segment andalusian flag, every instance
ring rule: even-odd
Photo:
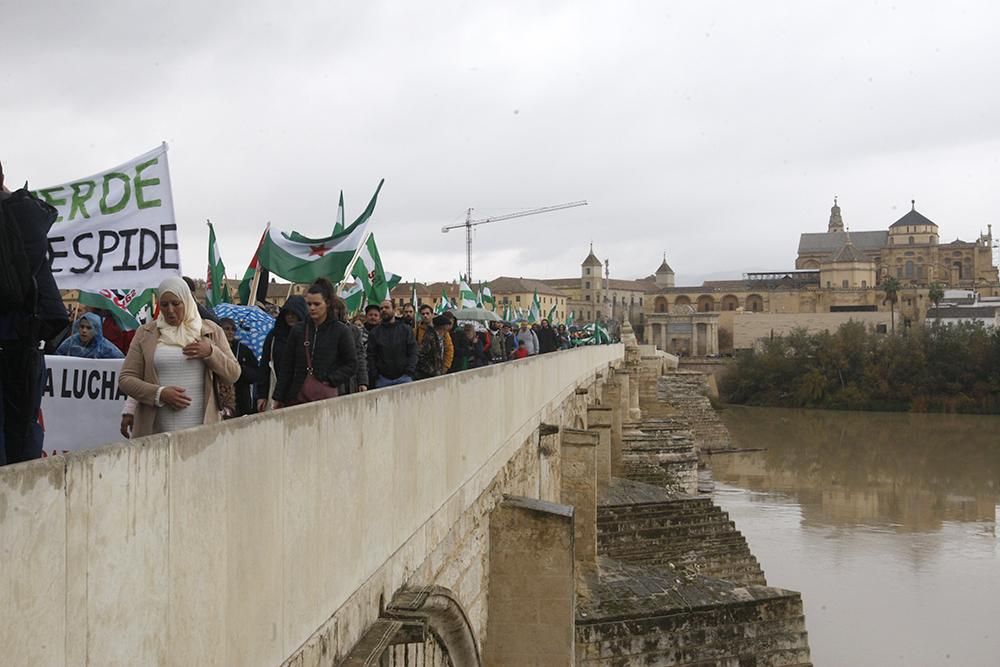
[[[122,330],[134,330],[153,317],[155,289],[151,288],[141,292],[134,289],[120,290],[101,290],[97,292],[91,292],[79,291],[79,302],[84,305],[108,311]]]
[[[461,278],[459,285],[459,295],[457,305],[462,308],[475,308],[477,305],[475,295],[464,278]]]
[[[484,306],[490,306],[494,311],[496,307],[495,299],[492,293],[491,289],[487,283],[481,287],[480,296],[482,302]]]
[[[351,274],[363,285],[369,303],[379,304],[389,296],[389,289],[381,259],[377,247],[374,235],[369,235],[361,249]]]
[[[574,319],[574,311],[570,311],[566,317],[565,326],[568,328],[573,325]]]
[[[344,207],[343,192],[341,189],[337,215],[333,231],[333,236],[342,233],[344,229],[345,220]]]
[[[222,261],[213,225],[208,221],[210,233],[209,240],[208,267],[206,283],[206,293],[205,298],[207,307],[211,309],[218,304],[231,302],[228,286],[225,277],[225,268]]]
[[[358,281],[348,288],[341,287],[338,295],[345,301],[348,314],[354,313],[360,310],[364,299],[364,286]]]
[[[506,304],[504,304],[503,321],[509,322],[513,321],[514,313],[509,302]]]
[[[260,251],[267,237],[270,223],[268,223],[245,273],[238,288],[238,296],[241,305],[252,305],[258,301],[262,302],[266,302],[267,298],[267,286],[269,282],[269,272],[261,267],[259,259]],[[257,294],[252,302],[251,300],[250,290],[252,286],[254,275],[260,271]]]
[[[411,293],[410,300],[413,306],[416,311],[414,318],[416,323],[420,321],[419,310],[419,306],[417,293],[416,288],[416,284],[414,281],[411,285]]]
[[[367,237],[367,223],[374,210],[384,179],[379,185],[368,206],[358,219],[339,234],[319,239],[311,239],[294,232],[287,234],[277,230],[269,230],[260,251],[260,264],[277,275],[292,282],[309,283],[320,277],[325,277],[335,284],[342,281],[353,258]]]
[[[556,315],[556,304],[553,304],[546,318],[550,325],[554,324]]]
[[[436,314],[442,314],[451,308],[452,306],[444,288],[442,288],[441,297],[440,301],[435,311]]]
[[[541,318],[541,306],[536,287],[528,315],[527,321],[530,323],[537,323]]]
[[[386,272],[386,281],[388,289],[390,293],[394,288],[402,282],[402,277],[396,274],[390,272]]]

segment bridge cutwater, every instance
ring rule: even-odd
[[[580,348],[390,388],[0,469],[0,640],[4,665],[289,665],[553,666],[558,665],[807,665],[810,659],[799,593],[766,586],[764,571],[727,515],[697,490],[699,450],[729,447],[727,434],[707,401],[705,374],[677,369],[677,358],[638,344],[626,323],[623,344]]]

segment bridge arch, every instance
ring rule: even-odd
[[[445,587],[431,585],[415,588],[404,587],[394,595],[390,604],[354,646],[342,665],[383,665],[387,667],[450,667],[460,665],[479,667],[482,663],[474,632],[468,617],[456,595]]]

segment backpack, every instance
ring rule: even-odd
[[[1,200],[0,205],[0,310],[5,312],[18,311],[28,311],[33,304],[34,279],[21,233],[17,223],[7,205],[7,200]]]

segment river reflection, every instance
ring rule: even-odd
[[[763,565],[769,584],[802,591],[815,665],[1000,665],[1000,550],[996,530],[997,505],[1000,500],[1000,417],[869,413],[729,407],[722,415],[738,448],[764,448],[760,451],[717,455],[710,458],[717,502],[728,510]]]

